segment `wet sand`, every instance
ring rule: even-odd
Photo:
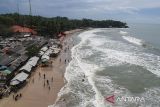
[[[0,100],[0,107],[48,107],[49,105],[53,105],[57,98],[58,93],[60,90],[65,84],[64,75],[65,69],[68,63],[69,63],[68,60],[71,60],[70,50],[73,45],[71,39],[72,36],[68,34],[64,41],[66,44],[64,45],[62,50],[60,54],[57,58],[53,59],[51,59],[53,63],[48,67],[37,67],[34,73],[32,73],[31,77],[28,82],[26,86],[15,94],[14,95],[15,96],[21,93],[22,95],[23,96],[16,101],[13,99],[13,95],[12,93],[9,97],[3,98],[5,99]],[[49,85],[47,85],[47,80],[49,81]],[[65,59],[67,59],[66,64],[65,63]],[[63,50],[67,49],[67,51],[66,52]],[[45,75],[45,80],[44,77],[44,73]],[[69,46],[69,51],[68,49]],[[53,77],[53,82],[52,80]],[[45,86],[44,84],[45,81]],[[61,62],[60,60],[61,58]],[[49,87],[50,85],[50,89]]]

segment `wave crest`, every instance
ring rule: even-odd
[[[122,36],[123,38],[124,39],[131,43],[142,46],[143,45],[143,41],[139,39],[129,36]]]

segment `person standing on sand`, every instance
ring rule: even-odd
[[[13,100],[14,98],[14,93],[13,95]]]
[[[51,67],[53,63],[53,62],[52,60],[51,63]]]
[[[34,77],[32,80],[32,83],[34,83]]]
[[[47,80],[47,85],[49,85],[49,80]]]
[[[53,81],[53,76],[51,79],[52,83]]]

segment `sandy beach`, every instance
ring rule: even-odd
[[[48,107],[49,105],[53,105],[57,98],[58,93],[63,86],[65,85],[65,81],[64,76],[65,69],[67,65],[71,59],[70,50],[73,45],[72,40],[71,42],[72,32],[71,34],[67,34],[67,35],[63,42],[63,49],[62,49],[60,54],[57,58],[53,58],[51,59],[52,63],[49,67],[42,67],[38,66],[32,74],[28,81],[28,82],[24,88],[23,88],[15,94],[11,94],[10,96],[0,100],[0,107]],[[21,93],[22,95],[22,97],[17,101],[14,100],[13,97]],[[47,85],[47,80],[49,83],[49,85]],[[66,58],[66,62],[65,64],[65,60]],[[44,80],[44,76],[45,74],[45,78]]]

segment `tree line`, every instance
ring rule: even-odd
[[[51,36],[56,35],[61,32],[68,30],[70,30],[78,28],[85,28],[89,27],[96,28],[107,28],[111,27],[122,28],[127,27],[127,24],[123,22],[119,21],[109,20],[104,20],[98,21],[100,20],[82,19],[81,20],[75,19],[69,19],[66,17],[61,17],[59,16],[50,18],[39,16],[21,15],[17,13],[12,13],[14,14],[1,14],[0,17],[0,35],[5,37],[8,36],[12,35],[12,34],[9,30],[10,27],[14,25],[18,25],[28,27],[33,29],[37,31],[39,35],[47,36]]]

